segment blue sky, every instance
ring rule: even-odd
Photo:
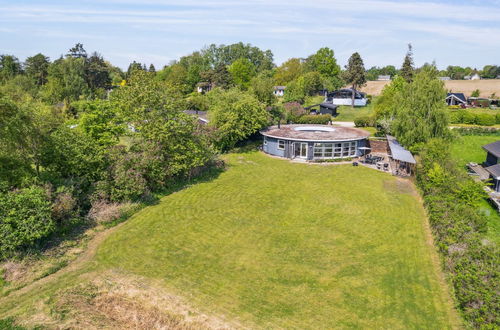
[[[23,60],[28,56],[41,52],[55,59],[77,42],[83,43],[87,51],[97,51],[114,64],[125,69],[132,60],[153,64],[158,68],[180,57],[211,43],[228,44],[240,41],[273,51],[275,60],[278,64],[291,57],[304,57],[325,46],[333,49],[340,65],[345,65],[349,56],[355,51],[360,52],[366,67],[391,64],[400,67],[408,42],[413,44],[416,65],[435,61],[439,67],[459,65],[481,68],[487,64],[500,64],[500,0],[438,1],[348,0],[210,0],[84,0],[80,1],[22,0],[10,1],[0,0],[0,53],[14,54]]]

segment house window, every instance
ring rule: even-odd
[[[283,140],[278,140],[278,145],[277,149],[280,150],[284,150],[285,148],[285,141]]]
[[[356,142],[346,142],[342,143],[315,143],[314,148],[314,158],[333,158],[352,157],[356,155]]]

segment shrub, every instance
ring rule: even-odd
[[[478,125],[485,126],[490,126],[495,125],[496,121],[496,117],[490,114],[482,113],[476,115],[476,122]]]
[[[124,203],[110,202],[103,200],[99,200],[92,203],[92,206],[87,216],[88,219],[97,223],[106,223],[111,222],[117,220],[126,215],[138,205],[128,202]]]
[[[0,258],[22,248],[33,246],[35,243],[49,236],[55,229],[55,225],[51,215],[51,204],[44,189],[33,185],[32,187],[0,194]]]
[[[300,124],[321,124],[325,125],[329,123],[331,120],[331,115],[303,115],[296,119],[295,123]]]
[[[496,124],[500,124],[500,112],[496,114],[495,115],[495,122]]]
[[[358,127],[371,127],[375,125],[375,118],[371,116],[359,116],[354,119],[355,126]]]
[[[477,118],[476,114],[473,113],[468,111],[464,111],[462,114],[462,123],[467,124],[476,124],[476,118]]]
[[[453,286],[453,291],[463,316],[475,328],[493,329],[499,327],[500,313],[498,307],[500,303],[498,293],[500,286],[498,265],[500,264],[498,246],[494,243],[487,242],[482,234],[486,228],[486,220],[484,215],[477,207],[485,196],[480,184],[475,183],[467,174],[452,161],[447,143],[440,140],[430,140],[421,150],[419,164],[417,168],[417,182],[423,193],[425,203],[435,238],[436,244],[443,259],[443,264]]]

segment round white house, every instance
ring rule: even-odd
[[[362,156],[367,146],[367,139],[370,133],[361,129],[323,125],[290,125],[272,126],[259,132],[263,135],[263,151],[271,155],[292,159],[296,158],[311,161],[330,159],[352,158]]]

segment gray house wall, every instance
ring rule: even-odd
[[[302,141],[293,141],[264,136],[263,151],[269,154],[280,157],[289,158],[293,158],[294,151],[293,146],[294,142],[300,143]],[[302,143],[307,143],[307,160],[313,160],[314,154],[314,147],[315,141],[305,141]],[[356,156],[361,156],[364,154],[364,150],[359,150],[360,147],[366,147],[368,143],[366,139],[357,140]],[[283,150],[278,149],[278,140],[283,140],[285,144],[285,149]],[[351,142],[349,141],[341,141],[344,142]]]

